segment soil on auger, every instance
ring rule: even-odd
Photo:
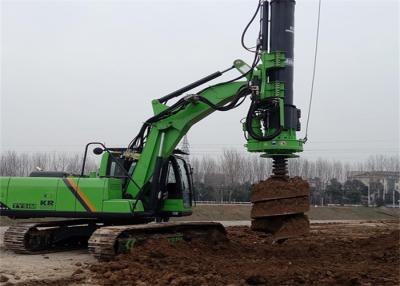
[[[270,177],[266,180],[260,182],[252,186],[251,195],[251,201],[254,202],[262,200],[267,197],[268,198],[283,198],[297,196],[309,196],[309,183],[300,177],[294,177],[287,180],[278,179]]]
[[[253,185],[251,192],[251,202],[253,203],[251,212],[252,224],[252,230],[261,231],[273,235],[277,241],[299,236],[308,233],[309,229],[309,222],[307,217],[303,214],[309,210],[309,186],[308,182],[299,177],[287,178],[289,179],[281,178],[271,177],[266,180]]]

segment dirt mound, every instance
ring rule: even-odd
[[[133,249],[131,253],[118,256],[114,261],[95,264],[90,267],[92,279],[101,285],[266,285],[399,285],[399,231],[394,225],[381,228],[372,228],[356,226],[338,237],[335,235],[338,225],[321,226],[316,227],[310,235],[297,239],[289,240],[282,244],[272,244],[269,235],[252,231],[247,227],[233,227],[228,229],[229,242],[214,244],[200,241],[187,243],[181,242],[171,243],[167,241],[151,240],[144,244]]]

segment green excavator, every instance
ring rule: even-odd
[[[152,101],[154,116],[146,120],[136,136],[126,147],[110,148],[98,142],[91,142],[86,145],[81,174],[75,175],[62,172],[39,171],[31,173],[29,177],[0,177],[0,215],[15,219],[38,218],[67,218],[63,220],[50,220],[46,222],[17,223],[6,231],[4,239],[5,247],[18,253],[34,253],[63,248],[69,248],[87,243],[90,252],[100,259],[108,259],[121,252],[125,251],[149,237],[166,238],[170,240],[189,240],[199,238],[225,239],[225,228],[218,222],[169,222],[170,217],[191,216],[194,198],[190,166],[184,159],[184,153],[175,147],[194,124],[216,111],[230,111],[249,99],[251,105],[240,128],[244,131],[247,142],[245,146],[249,152],[258,152],[273,160],[273,178],[283,182],[288,181],[287,159],[302,151],[304,141],[296,138],[296,132],[300,130],[300,110],[293,105],[293,82],[294,0],[259,1],[256,11],[241,37],[243,46],[254,54],[253,63],[247,64],[241,60],[235,60],[232,66],[222,72],[218,71],[167,95]],[[256,47],[252,49],[245,46],[243,40],[245,32],[258,13],[260,14],[260,31]],[[96,155],[102,155],[99,170],[85,176],[85,165],[87,154],[91,148]],[[240,75],[231,80],[208,86],[197,92],[187,93],[235,68]]]

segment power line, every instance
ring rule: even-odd
[[[302,152],[307,153],[315,152],[328,153],[352,153],[356,154],[369,153],[369,154],[376,153],[389,153],[398,154],[400,150],[388,149],[382,149],[380,148],[375,150],[369,149],[359,150],[361,149],[323,149],[305,150]],[[217,150],[219,149],[209,150],[196,150],[196,149],[191,151],[191,154],[206,154],[211,153],[215,154],[216,153],[223,153],[223,149]],[[243,149],[243,153],[247,153],[247,152]],[[239,151],[241,150],[237,149],[235,149]]]
[[[364,144],[370,143],[387,142],[391,140],[389,139],[375,140],[370,140],[366,139],[364,140],[329,140],[315,141],[313,140],[308,143],[312,143],[317,144],[324,143],[328,143],[326,144],[335,143],[366,143]],[[242,146],[246,143],[235,143],[235,144],[226,142],[228,143],[203,143],[191,144],[191,146]]]

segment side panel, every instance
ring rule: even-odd
[[[83,212],[87,211],[92,212],[101,212],[103,207],[103,203],[104,197],[103,199],[105,183],[108,179],[96,178],[74,178],[73,180],[78,187],[77,192],[78,192],[76,208],[76,212]]]
[[[57,196],[56,211],[61,212],[75,212],[76,206],[76,198],[73,191],[69,188],[65,178],[61,179],[59,179],[59,182],[57,192]]]
[[[8,187],[9,185],[10,177],[0,177],[0,209],[5,208],[6,210],[7,206],[6,204],[7,200]]]
[[[33,210],[54,211],[56,208],[56,199],[57,201],[56,193],[58,184],[60,179],[58,178],[51,178],[39,177],[35,178],[29,177],[11,177],[9,183],[6,205],[10,208],[16,210]]]
[[[116,199],[112,200],[104,201],[104,212],[109,213],[124,213],[131,214],[132,212],[133,207],[135,204],[135,200],[119,199],[120,200]],[[144,211],[141,201],[138,201],[135,208],[135,213]]]
[[[110,178],[108,179],[104,179],[106,182],[105,183],[103,199],[103,207],[102,211],[106,213],[124,213],[131,214],[134,206],[135,206],[135,200],[129,199],[122,199],[122,190],[121,179]],[[136,205],[134,212],[142,212],[144,211],[142,203],[139,201]]]
[[[121,179],[116,179],[111,178],[107,179],[103,179],[105,180],[105,185],[104,189],[103,200],[122,199],[122,190]]]
[[[58,192],[58,211],[92,212],[94,213],[103,211],[103,201],[111,199],[121,199],[122,194],[121,183],[120,179],[104,178],[76,178],[68,177],[60,180]]]
[[[144,211],[142,203],[140,201],[136,204],[134,200],[130,199],[122,199],[122,192],[121,179],[115,178],[83,178],[73,177],[61,178],[39,177],[0,177],[0,203],[0,209],[4,211],[3,215],[8,213],[14,216],[26,218],[33,217],[98,217],[113,218],[113,214],[118,215],[124,215],[124,218],[133,218],[132,213],[134,205],[135,207],[135,212],[139,213]]]

